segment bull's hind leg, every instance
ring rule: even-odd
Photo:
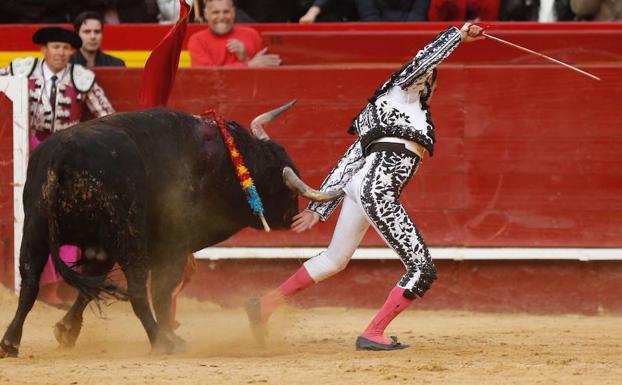
[[[66,348],[70,348],[74,346],[81,330],[83,317],[83,312],[88,304],[90,303],[90,299],[83,296],[79,295],[71,307],[61,321],[57,322],[54,328],[54,336],[61,347]]]
[[[175,320],[171,305],[173,291],[181,282],[187,259],[183,257],[173,258],[169,260],[165,258],[158,258],[158,260],[167,262],[152,267],[151,274],[151,285],[152,303],[161,334],[168,335],[175,341],[175,351],[182,351],[185,347],[185,341],[174,333],[172,325]]]
[[[55,325],[54,332],[55,337],[61,347],[68,348],[75,346],[76,341],[80,333],[83,321],[83,312],[91,300],[81,295],[79,295],[72,306],[63,318]],[[93,276],[101,276],[107,274],[111,270],[114,265],[114,260],[109,258],[103,262],[95,261],[90,261],[84,265],[83,274]]]
[[[40,277],[48,257],[49,249],[47,238],[47,226],[42,218],[34,219],[30,215],[25,218],[24,232],[20,252],[20,264],[19,268],[21,279],[21,286],[17,311],[12,321],[9,325],[0,344],[0,359],[7,356],[12,357],[17,357],[23,329],[23,325],[28,314],[33,306],[38,294]]]

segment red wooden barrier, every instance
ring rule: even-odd
[[[257,24],[252,26],[261,31],[265,43],[271,51],[281,55],[285,64],[293,65],[343,63],[401,63],[410,58],[439,32],[447,27],[448,23],[400,23],[390,24],[342,23],[338,24],[299,25],[295,24]],[[584,64],[622,61],[622,25],[618,23],[493,23],[490,31],[494,34],[565,61]],[[170,27],[157,25],[106,25],[103,48],[107,50],[150,50],[154,48]],[[543,63],[541,58],[489,41],[479,43],[478,51],[472,54],[458,53],[449,58],[449,63],[510,64]],[[30,40],[38,25],[5,25],[0,27],[0,51],[39,50]],[[192,35],[207,26],[194,24],[190,26],[186,40]]]
[[[399,23],[326,23],[308,24],[280,23],[246,24],[264,34],[271,33],[330,32],[336,34],[355,32],[413,32],[420,31],[435,32],[443,30],[449,25],[461,26],[460,23],[429,22],[425,23]],[[125,24],[113,25],[107,24],[105,28],[104,49],[153,49],[170,29],[170,25],[146,24]],[[515,23],[509,22],[493,22],[485,24],[490,25],[490,31],[522,31],[534,33],[545,32],[554,32],[560,34],[564,34],[568,32],[580,32],[586,34],[605,31],[618,31],[622,29],[621,23],[593,22],[589,23],[579,22],[568,22],[548,23],[526,22]],[[4,37],[0,43],[0,50],[25,50],[38,49],[31,41],[33,33],[42,25],[34,24],[5,24],[0,26],[0,35]],[[188,36],[207,27],[205,24],[190,24],[188,30]],[[62,24],[60,26],[71,29],[72,25]]]
[[[412,309],[420,310],[443,309],[495,312],[521,312],[545,314],[574,313],[591,315],[600,314],[619,314],[622,310],[622,298],[619,294],[622,280],[622,264],[618,261],[594,261],[590,262],[572,261],[453,261],[441,260],[435,262],[439,277],[422,299],[416,300]],[[245,299],[265,293],[278,285],[300,266],[301,261],[291,260],[227,260],[223,261],[200,261],[198,273],[183,294],[229,306],[241,306]],[[368,307],[378,308],[384,301],[387,293],[403,273],[403,266],[397,259],[386,261],[351,261],[347,268],[332,279],[320,283],[295,296],[294,301],[304,307],[325,306]]]
[[[13,105],[11,101],[4,93],[0,92],[0,283],[12,288],[14,281],[13,230],[13,219],[14,215],[13,210],[13,133],[12,125],[13,115]]]
[[[596,82],[563,68],[534,66],[446,66],[440,68],[439,85],[432,108],[438,130],[437,156],[427,160],[402,197],[430,245],[439,246],[622,247],[622,196],[618,193],[622,183],[622,139],[616,107],[622,96],[622,84],[617,67],[597,66],[588,69],[604,79]],[[300,99],[294,110],[268,128],[273,137],[285,146],[309,183],[317,186],[352,140],[345,132],[352,118],[362,107],[372,92],[396,67],[391,66],[350,68],[318,66],[314,67],[249,70],[229,69],[206,70],[190,69],[179,72],[170,107],[196,113],[215,107],[228,117],[247,123],[257,114],[294,98]],[[98,77],[118,110],[136,110],[141,70],[98,70]],[[334,218],[330,224],[298,236],[282,232],[260,235],[250,230],[236,236],[225,244],[234,245],[327,245]],[[365,245],[380,245],[382,241],[370,233]]]
[[[616,107],[622,96],[622,83],[617,66],[592,66],[587,68],[604,79],[598,83],[562,68],[544,66],[470,66],[442,65],[439,71],[439,87],[432,106],[438,129],[437,156],[427,160],[402,197],[431,246],[456,246],[622,247],[622,197],[619,193],[622,183],[622,134]],[[225,69],[210,70],[192,69],[180,71],[171,100],[171,107],[197,113],[214,106],[229,117],[245,123],[262,111],[295,97],[300,101],[294,109],[268,128],[273,138],[285,145],[308,181],[316,186],[352,140],[344,131],[373,89],[391,73],[395,66],[364,66],[353,68],[331,66],[253,70]],[[619,262],[537,261],[437,261],[439,280],[416,308],[551,313],[577,312],[587,314],[622,311],[622,301],[619,292],[622,267]],[[227,305],[239,305],[242,299],[274,287],[299,265],[300,261],[244,261],[201,261],[199,273],[185,293]],[[323,283],[302,294],[298,300],[305,305],[379,306],[402,270],[399,260],[387,261],[355,261],[336,279]],[[228,245],[327,245],[334,219],[301,236],[286,232],[262,233],[247,230],[224,243]],[[97,76],[118,110],[137,109],[141,70],[101,69]],[[12,228],[12,211],[0,206],[0,225],[2,229],[1,281],[12,287]],[[12,161],[4,157],[0,159],[0,191],[3,202],[10,202]],[[0,129],[0,156],[10,154],[11,130]],[[381,241],[371,231],[364,244],[381,245]]]
[[[263,38],[270,51],[277,53],[283,58],[284,64],[294,65],[307,64],[356,63],[400,63],[405,62],[414,56],[418,50],[431,41],[441,29],[433,31],[392,31],[335,33],[331,32],[264,32]],[[622,37],[622,29],[613,31],[544,31],[506,31],[490,32],[496,36],[570,63],[583,63],[622,62],[622,45],[618,43]],[[544,59],[490,40],[477,42],[477,50],[469,54],[461,50],[450,56],[446,63],[491,64],[514,64],[547,63]]]

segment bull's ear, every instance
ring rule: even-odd
[[[287,110],[293,106],[298,100],[295,99],[282,106],[272,110],[264,113],[254,118],[250,125],[252,135],[261,140],[269,140],[270,138],[264,129],[264,125],[268,123]]]
[[[345,192],[341,189],[325,192],[319,191],[311,188],[300,179],[290,167],[284,167],[282,173],[284,182],[289,189],[302,196],[310,200],[318,202],[331,201],[341,197]]]

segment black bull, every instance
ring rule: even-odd
[[[103,291],[119,296],[126,296],[145,329],[153,349],[170,352],[184,342],[170,328],[170,311],[171,293],[180,280],[188,254],[225,240],[245,227],[263,228],[260,221],[251,211],[241,188],[228,152],[215,122],[187,114],[163,109],[155,109],[139,112],[120,113],[80,124],[51,136],[34,151],[29,161],[23,197],[25,217],[19,267],[22,281],[18,309],[0,344],[0,356],[17,356],[25,319],[37,296],[40,276],[50,252],[57,269],[66,281],[78,289],[79,297],[62,320],[56,324],[55,335],[61,345],[73,346],[80,332],[83,312],[89,302]],[[287,229],[298,210],[297,192],[312,199],[318,197],[299,181],[284,181],[283,170],[295,169],[293,162],[282,147],[267,137],[259,125],[254,137],[238,124],[226,121],[227,127],[244,157],[263,202],[267,222],[273,229]],[[59,245],[76,244],[83,250],[81,275],[67,266],[59,258]],[[127,278],[127,292],[105,283],[104,278],[116,261]],[[152,277],[151,292],[155,318],[149,307],[146,284],[149,270]],[[86,258],[103,252],[107,258]]]

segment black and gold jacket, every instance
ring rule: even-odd
[[[326,191],[344,188],[351,178],[364,164],[365,150],[372,142],[384,137],[397,137],[416,142],[423,146],[433,156],[435,139],[434,126],[429,110],[429,102],[433,89],[433,73],[436,66],[449,56],[462,40],[460,29],[452,26],[439,35],[430,43],[420,50],[412,60],[397,71],[377,90],[363,109],[353,120],[349,132],[358,134],[358,139],[346,152],[323,182],[320,189]],[[319,214],[321,219],[326,220],[338,205],[340,200],[325,202],[311,202],[306,208]]]

